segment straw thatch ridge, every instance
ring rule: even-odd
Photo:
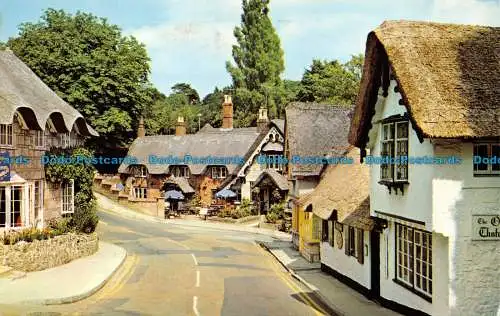
[[[86,123],[82,114],[68,104],[53,91],[25,64],[10,50],[8,49],[0,51],[0,109],[0,124],[12,124],[16,111],[20,113],[30,129],[39,130],[45,130],[47,121],[50,117],[58,132],[70,132],[75,124],[77,126],[79,133],[85,136],[98,136],[98,133]]]
[[[313,213],[319,217],[326,220],[330,219],[331,215],[336,211],[337,220],[344,224],[366,230],[371,230],[375,228],[375,223],[374,219],[370,217],[369,187],[370,181],[369,171],[370,169],[368,165],[359,163],[360,155],[358,148],[351,148],[345,156],[353,159],[354,164],[348,164],[328,165],[319,183],[313,192],[299,199],[298,204],[304,207],[311,204]]]
[[[399,90],[413,126],[420,137],[437,138],[475,138],[500,136],[500,86],[497,81],[500,70],[500,28],[496,27],[462,25],[407,21],[387,21],[368,35],[366,47],[364,69],[358,98],[349,136],[349,142],[359,147],[365,146],[380,86],[387,90],[389,71],[397,82]]]

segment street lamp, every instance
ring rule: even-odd
[[[198,118],[198,126],[199,126],[198,130],[202,129],[201,128],[201,122],[200,124],[201,120],[200,122],[201,118],[201,115],[202,117],[201,113],[199,113],[197,114]]]

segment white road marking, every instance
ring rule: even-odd
[[[197,308],[198,299],[197,296],[194,296],[193,299],[193,310],[196,316],[199,316],[200,314]]]
[[[191,254],[192,257],[194,261],[195,265],[199,265],[198,264],[197,260],[194,254]]]
[[[194,286],[199,287],[200,287],[200,272],[198,269],[196,272],[196,285]]]

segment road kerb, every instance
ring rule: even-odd
[[[113,269],[112,273],[100,283],[91,289],[83,293],[76,295],[66,297],[56,298],[37,300],[29,300],[20,302],[19,304],[32,305],[57,305],[77,302],[91,296],[98,291],[114,276],[125,261],[127,254],[126,250],[124,248],[120,247],[124,250],[122,258],[119,264]]]
[[[343,313],[333,304],[314,286],[305,280],[300,276],[292,269],[286,266],[263,242],[257,242],[258,245],[268,252],[274,257],[276,261],[280,263],[290,275],[305,286],[318,297],[322,304],[327,306],[339,316],[347,316]]]

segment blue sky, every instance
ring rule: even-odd
[[[230,83],[230,78],[225,69],[225,61],[231,60],[231,47],[234,43],[233,28],[240,23],[241,0],[51,0],[0,0],[0,41],[4,41],[18,33],[17,26],[23,22],[38,20],[43,10],[50,7],[74,12],[81,10],[106,18],[112,23],[120,26],[126,35],[134,35],[145,44],[152,61],[152,80],[160,91],[169,94],[171,86],[178,82],[189,82],[203,96],[212,91],[215,86],[221,87]],[[271,0],[271,17],[280,37],[285,54],[286,71],[283,77],[289,79],[299,79],[313,58],[348,60],[351,54],[364,53],[365,38],[369,31],[388,19],[405,19],[500,26],[500,0],[306,0]]]

